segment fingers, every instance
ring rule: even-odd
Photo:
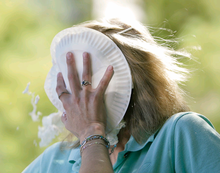
[[[87,82],[91,83],[91,74],[92,76],[91,67],[91,63],[90,56],[89,54],[85,52],[84,54],[83,52],[83,69],[82,80],[89,81]],[[90,89],[91,87],[91,85],[90,84],[85,87],[83,88]]]
[[[72,53],[70,52],[68,52],[66,56],[67,58],[68,77],[70,86],[73,95],[74,93],[75,97],[80,90],[81,90],[81,86],[78,75],[78,72],[77,72],[75,60]],[[91,61],[90,56],[87,52],[83,53],[83,70],[82,79],[90,83],[92,79]],[[97,88],[97,93],[102,94],[104,94],[113,75],[113,67],[111,66],[109,66],[106,71]],[[91,89],[91,85],[90,84],[83,87],[86,89]]]
[[[108,66],[108,67],[98,86],[97,89],[100,94],[104,94],[112,77],[114,72],[113,70],[113,66],[109,65],[111,66]]]
[[[66,89],[64,80],[61,71],[59,74],[58,72],[57,79],[57,84],[56,91],[58,96],[61,101],[62,101],[65,96],[66,98],[66,95],[70,94]]]
[[[77,72],[75,60],[72,53],[70,52],[68,52],[66,56],[67,60],[68,75],[69,85],[70,83],[70,88],[72,92],[72,94],[76,95],[79,91],[80,89],[81,91],[80,80],[79,82],[78,72]]]

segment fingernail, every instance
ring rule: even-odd
[[[62,77],[62,73],[60,71],[57,75],[57,77]]]
[[[108,68],[109,72],[111,70],[113,70],[113,66],[111,65],[109,65]]]
[[[88,54],[87,52],[84,52],[83,55],[84,58],[87,58]]]
[[[70,52],[69,51],[66,55],[67,60],[70,61],[72,57],[72,53]]]

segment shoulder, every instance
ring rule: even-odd
[[[64,146],[66,146],[66,142],[58,142],[54,144],[47,148],[43,153],[42,159],[47,160],[62,159],[68,159],[69,155],[70,155],[71,149],[70,149],[66,147]]]
[[[155,137],[159,140],[163,140],[172,144],[179,143],[180,137],[182,140],[189,141],[198,141],[207,140],[213,137],[219,140],[220,138],[220,137],[219,133],[215,130],[213,125],[212,124],[209,120],[209,119],[202,115],[194,112],[181,112],[171,116],[158,131],[158,132],[155,133]]]
[[[214,127],[210,121],[209,119],[202,115],[194,112],[181,112],[176,114],[175,114],[168,119],[164,125],[166,127],[168,127],[176,130],[184,128],[185,129],[190,128],[194,128],[196,127],[205,128],[203,127],[207,128],[214,129]]]
[[[176,171],[186,170],[190,170],[187,172],[206,172],[212,169],[214,173],[215,171],[220,170],[220,165],[217,163],[220,158],[220,135],[214,128],[211,122],[204,116],[197,113],[191,112],[187,112],[183,113],[179,113],[172,116],[164,125],[169,132],[169,140],[172,162],[174,163]]]
[[[48,171],[56,169],[56,165],[60,165],[66,163],[66,161],[67,161],[71,151],[70,149],[61,149],[61,147],[63,143],[59,142],[54,144],[49,147],[39,156],[29,165],[26,168],[23,172],[23,173],[40,172],[48,172]]]
[[[191,141],[200,141],[200,142],[205,140],[210,141],[212,137],[217,139],[218,141],[220,138],[220,136],[218,132],[217,132],[212,124],[209,119],[202,115],[194,112],[182,112],[176,114],[169,118],[161,129],[163,131],[164,131],[169,134],[169,135],[174,141],[178,142],[177,140],[180,138]]]
[[[61,151],[61,144],[63,143],[60,142],[59,142],[52,144],[52,145],[45,149],[44,153],[48,153],[59,152]]]
[[[61,153],[61,142],[56,142],[58,143],[55,143],[44,150],[45,151],[41,154],[42,156],[42,158],[48,157],[46,158],[50,157],[51,158],[55,155],[59,155],[57,154]]]
[[[171,146],[170,147],[172,151],[176,146],[186,146],[190,148],[196,145],[202,146],[202,145],[210,143],[208,142],[214,143],[212,142],[216,141],[216,143],[220,142],[220,136],[218,132],[214,129],[214,127],[210,121],[204,116],[200,114],[193,112],[182,112],[175,114],[168,119],[161,128],[156,135],[157,141],[162,141],[167,143],[167,146]],[[202,143],[204,144],[199,144]]]

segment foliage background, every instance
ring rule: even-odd
[[[94,18],[92,14],[92,10],[100,10],[93,7],[93,1],[86,0],[76,1],[77,0],[70,1],[66,0],[60,1],[56,0],[52,1],[34,0],[1,0],[0,3],[0,169],[0,173],[11,173],[20,172],[45,149],[38,146],[39,140],[37,136],[38,126],[41,126],[41,122],[33,122],[28,114],[33,110],[30,102],[31,96],[21,94],[28,82],[31,82],[30,91],[34,92],[40,96],[41,98],[38,104],[38,110],[42,112],[44,116],[56,111],[45,94],[43,86],[47,74],[52,64],[49,50],[51,41],[55,34],[65,28],[69,27],[74,24]],[[219,19],[220,13],[218,9],[220,1],[216,0],[207,1],[203,0],[198,1],[194,0],[161,0],[155,1],[139,0],[135,3],[141,7],[144,13],[142,22],[150,26],[158,28],[167,28],[167,30],[158,29],[153,35],[168,38],[172,35],[181,42],[173,45],[176,48],[188,47],[196,58],[185,62],[193,72],[190,79],[183,88],[189,93],[188,101],[193,111],[203,114],[209,118],[213,123],[218,132],[220,132],[220,120],[219,116],[220,108],[220,80],[218,76],[220,71],[219,65],[220,63],[220,26]],[[190,48],[190,46],[201,46],[202,50],[198,51]],[[169,31],[170,28],[173,32]]]

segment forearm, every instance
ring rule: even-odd
[[[76,62],[71,52],[68,52],[66,56],[67,65],[68,71],[68,78],[70,86],[71,92],[67,91],[65,84],[64,79],[61,73],[58,74],[57,79],[57,85],[56,90],[66,112],[61,118],[62,121],[67,129],[80,139],[80,142],[82,146],[82,162],[80,172],[83,173],[91,173],[95,172],[100,173],[106,172],[109,173],[113,171],[108,152],[109,145],[110,145],[107,139],[102,139],[105,135],[106,123],[106,112],[104,100],[104,94],[113,75],[113,67],[109,66],[96,89],[93,89],[90,82],[90,84],[80,84],[80,82],[76,67]],[[88,53],[83,53],[83,70],[82,79],[87,80],[87,82],[92,80],[91,71],[91,62],[90,57]],[[91,136],[97,135],[103,137],[100,139],[98,138],[91,141],[88,138]]]
[[[89,173],[87,172],[94,173],[104,173],[102,172],[109,173],[113,173],[113,170],[111,162],[109,156],[108,149],[104,146],[106,144],[102,140],[98,139],[100,140],[96,140],[96,142],[101,143],[103,143],[102,144],[94,144],[94,141],[90,141],[87,145],[88,147],[83,150],[82,153],[82,162],[80,170],[80,173]]]

